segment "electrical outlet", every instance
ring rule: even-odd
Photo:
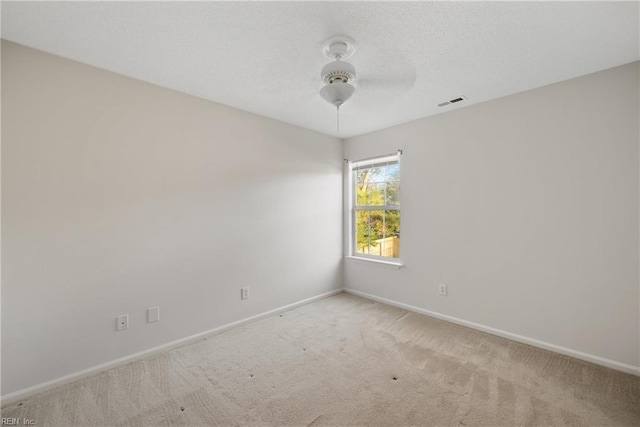
[[[245,300],[249,299],[249,287],[245,287],[241,288],[241,300]]]
[[[159,321],[159,307],[155,306],[157,307],[152,307],[147,309],[147,322],[150,323]]]
[[[129,320],[128,315],[121,315],[116,318],[117,321],[117,325],[116,330],[119,331],[123,330],[128,329]]]
[[[439,288],[438,288],[440,297],[441,296],[447,296],[448,294],[448,288],[446,284],[439,284]]]

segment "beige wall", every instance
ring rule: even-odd
[[[402,150],[402,236],[401,258],[407,265],[399,271],[348,260],[345,265],[345,286],[355,290],[609,360],[640,371],[639,266],[639,64],[634,63],[346,140],[344,153],[351,161]],[[438,283],[449,285],[449,297],[438,297]]]
[[[2,387],[3,395],[341,287],[342,223],[342,144],[339,140],[3,41],[2,48]],[[162,311],[160,323],[145,324],[145,308],[158,305]],[[129,313],[130,330],[115,333],[115,316]],[[250,300],[240,301],[240,286],[251,286]]]

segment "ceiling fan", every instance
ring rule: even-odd
[[[341,106],[353,96],[356,90],[356,85],[362,90],[354,99],[358,99],[359,110],[363,110],[372,106],[380,105],[380,99],[387,105],[395,98],[399,97],[413,87],[416,79],[415,67],[407,60],[395,51],[385,56],[371,56],[366,54],[362,55],[361,62],[373,69],[367,70],[365,78],[356,80],[357,75],[354,65],[345,61],[354,55],[356,51],[356,42],[348,36],[339,35],[326,40],[322,45],[321,50],[322,54],[333,61],[323,67],[320,74],[323,86],[320,90],[319,95],[336,108],[337,120],[337,129],[339,133],[339,115]]]
[[[356,88],[350,83],[354,82],[356,75],[355,67],[351,64],[342,60],[352,56],[356,49],[355,41],[345,36],[337,36],[325,41],[322,46],[322,53],[328,58],[334,60],[322,67],[321,74],[321,79],[325,85],[320,91],[321,97],[336,107],[337,121],[337,130],[339,133],[339,109],[353,94]]]

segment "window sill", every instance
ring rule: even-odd
[[[395,269],[399,269],[405,265],[398,261],[387,261],[375,259],[361,257],[353,256],[346,256],[345,258],[351,261],[359,263],[367,263],[375,265],[382,267]]]

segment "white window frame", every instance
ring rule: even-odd
[[[347,166],[345,170],[347,177],[345,181],[346,191],[347,217],[348,231],[346,249],[347,258],[387,265],[393,267],[399,268],[403,265],[401,258],[397,258],[382,256],[358,253],[356,243],[356,212],[364,210],[401,211],[402,202],[397,206],[368,206],[356,207],[356,194],[354,186],[354,170],[359,167],[392,162],[397,162],[400,168],[400,194],[402,194],[402,174],[401,157],[402,151],[398,150],[397,154],[391,154],[354,161],[347,161]],[[400,230],[402,230],[402,213],[400,216]]]

